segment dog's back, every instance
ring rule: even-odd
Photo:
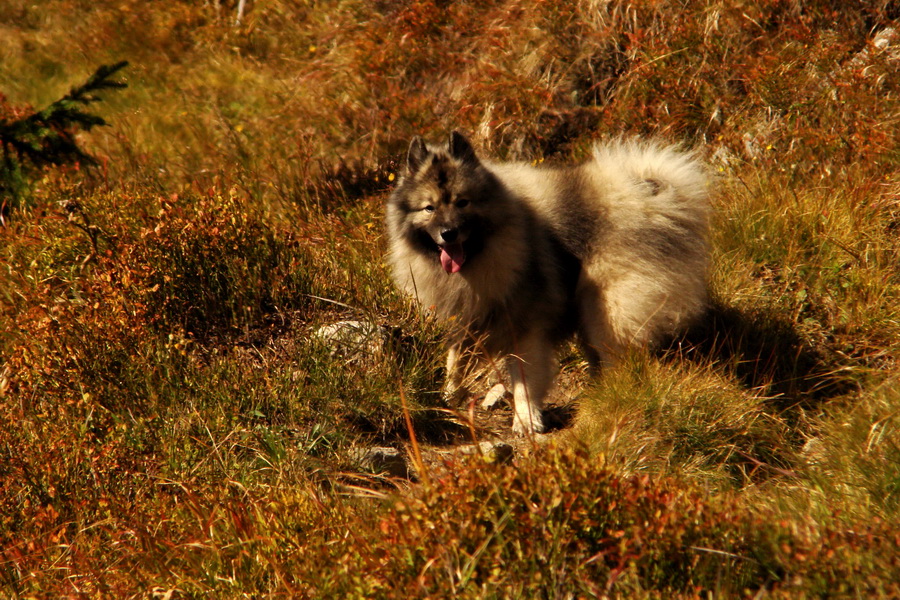
[[[558,169],[534,167],[526,164],[492,163],[488,165],[498,178],[538,215],[542,224],[581,262],[581,272],[575,292],[582,336],[597,358],[610,362],[628,346],[651,344],[686,327],[704,311],[707,301],[707,233],[709,214],[707,173],[693,155],[653,142],[629,140],[595,146],[591,159],[582,165]]]

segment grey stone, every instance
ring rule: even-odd
[[[478,454],[482,456],[486,462],[493,463],[504,464],[510,462],[514,456],[514,449],[509,443],[502,442],[485,441],[475,445],[462,446],[456,450],[457,453],[465,455]]]
[[[401,450],[389,447],[371,447],[358,449],[350,455],[362,468],[371,472],[397,478],[409,479],[414,475],[405,455]]]

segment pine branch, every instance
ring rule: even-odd
[[[102,126],[107,124],[103,118],[85,111],[81,108],[102,100],[93,93],[107,89],[119,89],[128,86],[124,82],[114,81],[110,78],[127,65],[127,60],[113,65],[103,65],[83,84],[71,89],[69,93],[42,110],[29,116],[12,122],[0,121],[0,143],[5,147],[14,150],[19,160],[26,158],[36,166],[66,164],[78,161],[91,163],[95,161],[76,145],[73,132],[78,129],[89,130],[96,126]]]
[[[22,118],[10,120],[0,117],[0,147],[2,151],[0,158],[0,201],[5,206],[4,197],[9,197],[15,205],[23,191],[28,189],[28,178],[35,171],[46,165],[58,166],[73,163],[96,164],[95,159],[81,149],[74,138],[78,130],[90,131],[93,127],[107,125],[103,118],[88,112],[87,107],[101,100],[97,93],[105,90],[125,88],[127,84],[112,78],[128,64],[127,60],[111,65],[101,65],[84,84],[72,88],[67,94],[44,109]]]

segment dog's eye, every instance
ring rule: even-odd
[[[431,205],[426,205],[423,210],[428,213],[432,213],[435,211],[435,207]]]
[[[468,199],[458,199],[456,202],[456,207],[459,208],[465,208],[470,203]]]

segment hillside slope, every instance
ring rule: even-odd
[[[132,0],[8,0],[0,16],[0,119],[9,122],[54,101],[100,66],[128,59],[127,89],[106,91],[90,108],[110,123],[75,138],[99,164],[42,169],[0,212],[0,594],[6,597],[663,597],[898,597],[900,567],[900,14],[892,2],[765,1],[650,2],[259,0],[249,2],[239,24],[234,1],[149,3]],[[716,174],[711,312],[703,327],[656,355],[636,353],[594,383],[575,348],[564,348],[554,400],[555,430],[541,443],[518,439],[512,459],[453,452],[476,441],[506,439],[511,413],[442,402],[442,329],[393,289],[384,263],[383,206],[414,134],[438,141],[454,128],[466,131],[487,157],[556,163],[581,160],[595,140],[637,133],[694,146]],[[413,469],[410,477],[390,477],[363,459],[368,448],[398,448]],[[366,323],[363,350],[322,340],[320,328],[346,319]]]

